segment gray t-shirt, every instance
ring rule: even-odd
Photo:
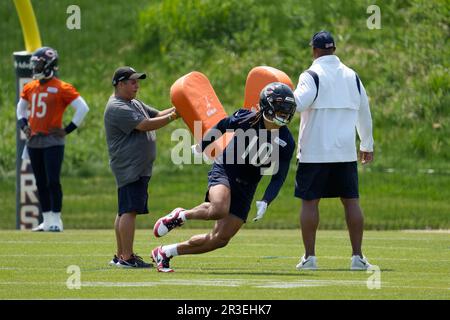
[[[136,181],[143,176],[151,176],[153,162],[156,156],[156,133],[153,131],[146,132],[135,129],[136,126],[146,118],[152,118],[156,117],[159,111],[151,107],[136,99],[129,101],[124,100],[115,96],[111,96],[106,106],[104,114],[104,122],[106,134],[106,140],[109,152],[110,166],[115,177],[119,188],[123,186]]]

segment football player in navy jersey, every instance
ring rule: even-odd
[[[197,235],[184,242],[156,247],[151,253],[159,272],[172,272],[169,262],[172,257],[179,255],[205,253],[225,246],[246,221],[257,186],[263,175],[273,175],[261,201],[256,201],[257,213],[254,221],[261,219],[265,213],[269,204],[276,198],[284,182],[288,172],[289,166],[295,147],[295,142],[287,126],[295,113],[296,105],[293,93],[289,86],[279,82],[275,82],[266,86],[260,93],[260,111],[254,112],[244,109],[237,110],[234,114],[219,121],[205,136],[199,145],[194,146],[194,152],[200,153],[220,135],[230,130],[234,131],[234,136],[222,154],[216,158],[208,176],[208,190],[206,194],[205,202],[190,210],[179,208],[174,209],[171,213],[161,218],[155,223],[153,231],[156,237],[162,237],[174,228],[182,225],[188,220],[194,219],[207,220],[216,220],[215,225],[210,233]]]

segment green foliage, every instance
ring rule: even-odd
[[[213,1],[195,0],[189,1],[175,0],[173,1],[165,1],[150,5],[149,8],[141,13],[140,25],[142,30],[141,35],[146,46],[152,48],[156,44],[162,54],[166,53],[172,49],[171,46],[173,42],[182,40],[186,43],[192,43],[200,46],[210,41],[216,41],[224,38],[229,39],[233,38],[233,34],[253,26],[252,20],[247,18],[245,9],[250,5],[255,5],[256,1],[240,1],[236,0],[226,1]]]

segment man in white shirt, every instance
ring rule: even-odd
[[[320,31],[313,36],[311,43],[314,61],[310,68],[300,75],[298,85],[294,93],[297,105],[297,112],[301,112],[301,118],[297,158],[298,164],[296,177],[295,196],[302,199],[300,218],[305,254],[297,265],[297,269],[316,269],[315,242],[316,231],[319,223],[319,202],[321,198],[339,197],[343,205],[353,251],[351,266],[351,270],[366,270],[370,265],[362,254],[363,217],[359,204],[356,141],[355,131],[357,131],[361,141],[359,154],[362,165],[371,162],[373,158],[372,120],[366,91],[357,74],[351,69],[344,65],[334,53],[336,48],[332,35],[326,31]]]

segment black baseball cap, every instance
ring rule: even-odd
[[[335,43],[333,38],[330,32],[323,30],[314,34],[309,45],[315,48],[325,49],[336,48]]]
[[[136,70],[131,67],[127,66],[123,66],[125,67],[119,67],[114,73],[112,81],[112,86],[116,86],[119,81],[123,81],[131,79],[143,79],[147,78],[145,73],[140,73],[136,72]]]

